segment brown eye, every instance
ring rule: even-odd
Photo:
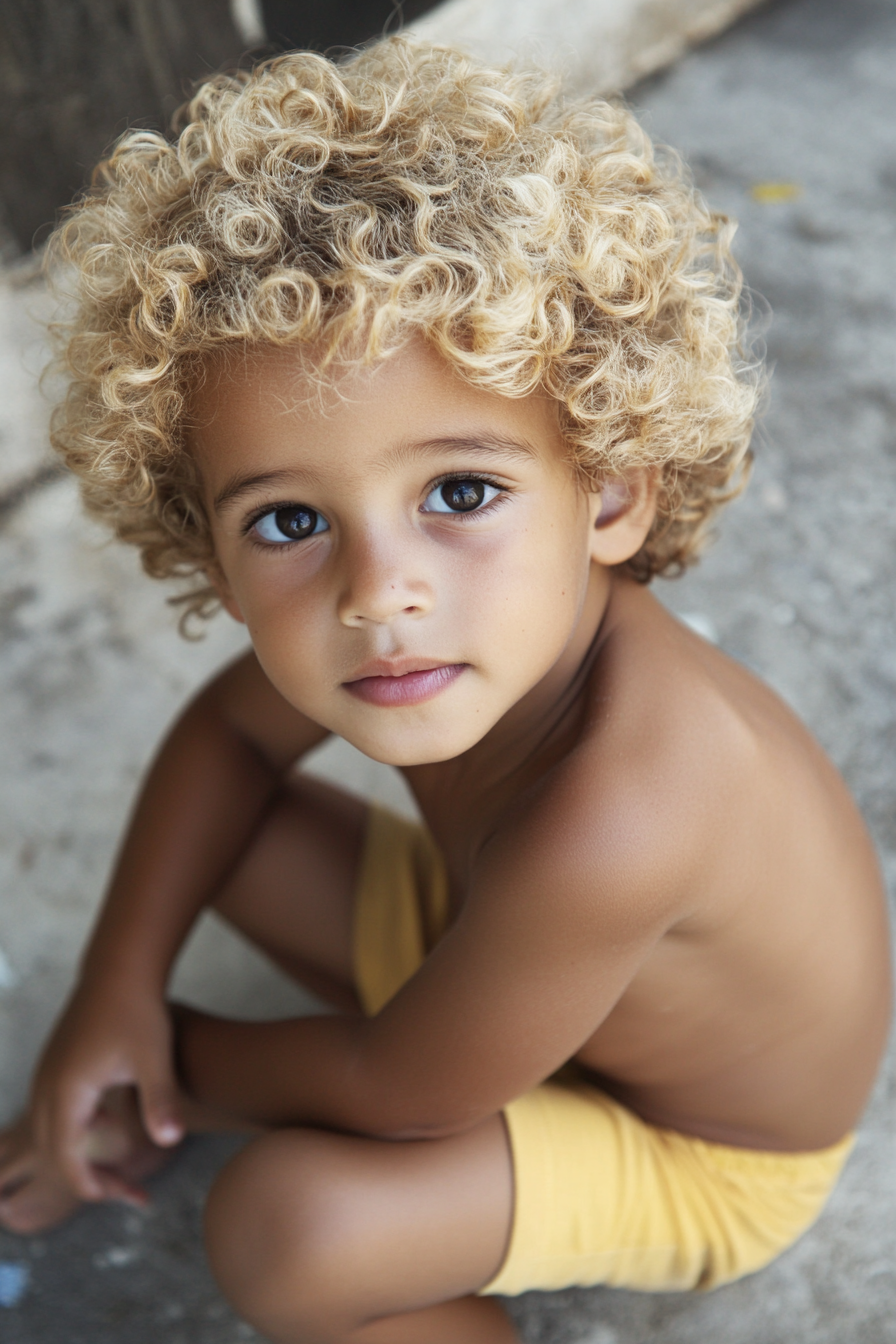
[[[443,482],[432,490],[426,500],[424,507],[426,512],[447,513],[471,513],[488,503],[501,493],[498,488],[487,481],[476,478],[454,478]]]
[[[254,531],[268,543],[279,544],[301,540],[329,529],[326,520],[315,510],[303,505],[290,505],[270,511],[254,523]]]
[[[480,506],[485,496],[485,483],[477,480],[450,481],[442,485],[440,493],[444,502],[452,511],[467,512]]]

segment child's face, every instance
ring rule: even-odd
[[[378,760],[406,766],[448,759],[469,749],[530,692],[551,681],[552,669],[594,633],[595,587],[606,579],[592,557],[599,497],[583,491],[566,460],[554,401],[540,395],[511,399],[467,386],[438,355],[420,341],[371,369],[340,371],[322,401],[314,395],[299,352],[287,349],[230,357],[215,368],[196,398],[195,454],[201,472],[219,569],[216,581],[227,609],[249,629],[258,658],[274,686],[299,710]]]

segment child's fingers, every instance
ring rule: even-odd
[[[96,1201],[105,1198],[105,1185],[98,1175],[97,1169],[82,1155],[63,1148],[59,1150],[58,1164],[64,1178],[72,1190],[82,1199],[88,1201]]]
[[[36,1118],[36,1134],[39,1146],[52,1155],[64,1179],[79,1197],[86,1200],[102,1199],[102,1186],[89,1160],[87,1149],[87,1134],[99,1104],[101,1094],[97,1088],[82,1088],[63,1097],[58,1106]]]
[[[149,1202],[149,1197],[143,1187],[128,1181],[116,1172],[95,1164],[92,1168],[92,1173],[98,1193],[93,1197],[97,1200],[116,1200],[140,1208],[146,1207]]]
[[[33,1176],[34,1158],[32,1153],[24,1153],[8,1164],[0,1174],[0,1204],[9,1199]]]
[[[179,1097],[172,1080],[164,1078],[139,1083],[140,1110],[144,1126],[150,1138],[159,1146],[167,1147],[177,1144],[184,1137],[185,1127],[181,1116]]]

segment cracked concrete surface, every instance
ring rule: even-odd
[[[720,542],[692,576],[657,588],[662,598],[772,683],[809,723],[846,776],[874,832],[892,890],[896,885],[896,305],[892,286],[896,155],[891,129],[896,88],[896,5],[890,0],[778,0],[630,95],[655,134],[684,152],[710,200],[740,217],[739,254],[750,283],[775,312],[767,337],[775,378],[752,487],[722,522]],[[166,722],[190,689],[242,643],[241,632],[221,618],[198,646],[179,641],[161,589],[141,578],[133,556],[109,544],[80,515],[70,481],[45,477],[44,412],[34,385],[40,345],[27,311],[45,307],[40,285],[17,275],[0,287],[0,686],[0,1118],[20,1105],[30,1064],[63,994],[141,769]],[[705,1297],[640,1295],[608,1290],[526,1295],[511,1306],[528,1341],[549,1344],[896,1344],[896,1177],[892,1059],[880,1081],[842,1184],[817,1226],[769,1271]],[[154,1207],[144,1215],[117,1208],[89,1209],[49,1236],[26,1240],[0,1235],[0,1337],[12,1344],[231,1344],[256,1337],[220,1301],[205,1269],[197,1229],[202,1195],[231,1140],[192,1142],[154,1183]],[[308,1007],[308,999],[209,920],[177,970],[179,992],[204,1004],[260,1016]],[[402,801],[393,775],[339,746],[327,749],[318,765],[359,788]]]

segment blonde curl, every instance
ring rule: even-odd
[[[285,55],[246,73],[212,77],[178,114],[176,140],[142,130],[124,135],[50,242],[50,266],[58,276],[73,278],[73,309],[57,330],[70,388],[53,421],[53,444],[81,480],[86,507],[140,551],[150,576],[194,578],[184,599],[188,613],[206,615],[215,607],[205,577],[213,560],[209,528],[185,439],[190,390],[210,356],[231,343],[314,343],[330,359],[349,344],[367,361],[382,357],[421,333],[470,383],[515,398],[541,388],[557,400],[571,458],[591,484],[644,467],[658,471],[661,487],[656,523],[629,569],[639,579],[680,571],[698,556],[714,512],[743,486],[762,374],[745,345],[740,273],[731,255],[732,223],[707,208],[674,154],[658,151],[625,106],[598,100],[566,105],[554,79],[534,69],[488,68],[449,48],[426,46],[400,37],[384,40],[338,65],[312,52]]]

